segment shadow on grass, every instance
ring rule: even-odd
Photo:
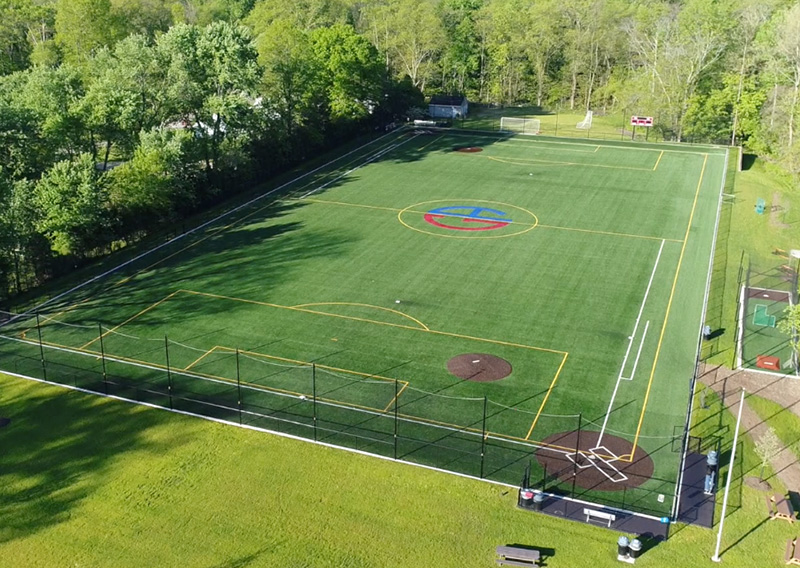
[[[110,403],[99,398],[67,390],[44,389],[38,384],[30,383],[22,385],[3,385],[4,396],[0,400],[2,412],[12,418],[12,424],[0,432],[3,450],[0,460],[0,498],[4,502],[3,521],[0,527],[0,543],[27,537],[69,520],[77,506],[103,485],[105,472],[119,454],[130,451],[164,454],[180,442],[155,443],[146,439],[146,430],[160,424],[166,417],[165,413],[144,412],[132,405]],[[18,381],[0,375],[0,381]],[[7,395],[12,388],[13,396]]]

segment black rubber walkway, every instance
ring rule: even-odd
[[[715,494],[709,495],[704,494],[704,485],[706,470],[706,455],[694,452],[688,452],[685,460],[683,476],[683,485],[681,489],[680,502],[678,517],[679,522],[711,528],[714,523],[714,516]]]

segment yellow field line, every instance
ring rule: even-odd
[[[409,383],[403,380],[404,384],[403,386],[387,405],[384,409],[384,412],[388,411],[392,406],[395,402],[409,385]]]
[[[645,148],[633,146],[615,145],[599,145],[604,148],[637,151],[663,152],[696,155],[707,155],[707,149],[703,151],[675,150],[671,149]],[[513,141],[536,145],[537,144],[556,144],[578,146],[589,146],[589,143],[560,141],[535,139],[513,138],[505,141]],[[492,138],[488,136],[482,135],[472,137],[487,138]],[[460,135],[456,132],[450,132],[454,135]],[[469,135],[461,135],[464,137],[469,137]]]
[[[681,240],[668,238],[623,233],[604,231],[575,228],[559,226],[547,225],[539,224],[538,227],[543,228],[589,233],[632,238],[656,240],[660,241],[663,240],[670,242],[676,242],[680,244]]]
[[[531,426],[526,436],[525,440],[528,440],[535,427],[546,404],[548,399],[554,388],[561,371],[567,359],[568,353],[564,353],[564,356],[557,370],[545,396],[535,416]]]
[[[510,221],[509,225],[534,226],[544,228],[570,231],[599,234],[632,238],[636,238],[654,240],[665,240],[669,242],[682,242],[681,240],[663,237],[604,231],[585,229],[571,227],[548,225]],[[404,209],[366,205],[334,201],[314,199],[307,198],[305,201],[312,201],[316,203],[372,209],[397,213],[403,212],[423,215],[428,212],[418,211],[411,209]]]
[[[592,167],[611,169],[643,171],[653,171],[648,168],[641,168],[600,164],[568,162],[555,161],[532,159],[527,159],[522,163],[516,163],[523,161],[523,159],[513,158],[500,158],[492,156],[485,156],[485,158],[499,162],[513,165],[524,166],[531,166],[541,164]]]
[[[566,354],[564,351],[521,344],[472,336],[449,332],[439,331],[431,329],[423,329],[418,327],[381,321],[329,313],[264,302],[209,293],[187,290],[179,290],[182,292],[197,295],[270,307],[289,310],[293,310],[301,312],[375,324],[439,335],[459,338],[494,344],[560,354]]]
[[[445,135],[443,134],[441,134],[433,140],[421,147],[420,147],[418,151],[422,151],[423,150],[432,144],[440,139]]]
[[[550,150],[556,152],[561,152],[586,153],[596,153],[601,146],[598,146],[593,150],[563,149],[565,148],[548,148],[544,145],[550,142],[540,142],[535,145],[538,146],[542,146],[542,150]],[[514,146],[516,142],[526,142],[519,140],[512,140],[514,139],[501,142],[497,142],[491,145],[492,147],[505,145]],[[587,145],[584,147],[590,148],[591,146]]]
[[[191,363],[186,367],[182,370],[189,370],[203,359],[209,355],[216,350],[219,346],[214,346],[199,357]]]
[[[429,330],[427,326],[419,320],[409,315],[394,309],[368,304],[349,302],[320,302],[316,303],[309,303],[290,306],[293,308],[303,308],[315,306],[322,306],[333,305],[365,307],[390,312],[408,319],[419,325],[422,329]]]
[[[181,290],[178,290],[173,292],[164,298],[147,307],[116,326],[106,331],[98,337],[81,346],[80,349],[85,349],[100,339],[105,337],[131,321],[139,317],[145,313],[153,309],[162,303],[168,300]]]
[[[657,171],[656,170],[664,154],[664,151],[662,150],[658,157],[658,158],[653,168],[653,171]]]
[[[636,451],[638,440],[643,422],[660,353],[670,313],[672,302],[673,302],[682,263],[687,245],[690,232],[708,159],[708,154],[705,154],[701,171],[695,194],[692,208],[686,230],[684,239],[667,306],[664,321],[662,326],[650,375],[639,420],[633,442],[633,449],[631,453],[631,462]]]

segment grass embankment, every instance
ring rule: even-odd
[[[705,344],[704,355],[710,363],[735,367],[735,338],[737,314],[737,300],[748,263],[753,269],[751,285],[755,286],[775,280],[768,274],[777,274],[781,265],[794,262],[773,253],[778,249],[786,251],[800,247],[800,206],[796,205],[796,195],[789,180],[774,166],[751,156],[745,156],[745,171],[733,172],[733,162],[728,171],[729,178],[724,192],[735,195],[725,199],[721,211],[711,290],[708,304],[707,323],[719,333],[716,339]],[[760,197],[766,201],[766,212],[761,215],[755,213],[755,204]],[[737,154],[731,153],[731,161]]]
[[[5,504],[0,535],[0,552],[4,565],[34,567],[86,566],[315,567],[420,567],[434,560],[438,567],[484,567],[493,565],[493,550],[497,544],[518,543],[554,549],[547,566],[619,566],[614,556],[616,534],[608,530],[516,510],[514,490],[343,452],[0,375],[0,413],[13,419],[10,426],[0,431],[4,450],[0,463],[0,496]],[[731,497],[732,513],[726,525],[722,554],[727,567],[780,566],[784,541],[797,531],[786,523],[766,522],[761,495],[737,482]],[[673,527],[673,538],[643,554],[639,566],[706,566],[713,551],[715,532],[693,527]],[[709,397],[709,409],[697,413],[701,430],[727,433],[734,419]],[[744,441],[745,471],[756,463],[750,441]]]

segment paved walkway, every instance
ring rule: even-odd
[[[769,375],[738,370],[734,371],[720,366],[701,366],[699,381],[709,386],[719,395],[729,410],[737,416],[742,387],[749,393],[757,395],[777,403],[800,416],[800,380],[775,377]],[[800,464],[791,448],[785,448],[770,460],[771,464],[779,479],[792,491],[800,491]],[[745,400],[742,416],[741,433],[747,433],[756,441],[768,428],[755,412],[750,408]]]

